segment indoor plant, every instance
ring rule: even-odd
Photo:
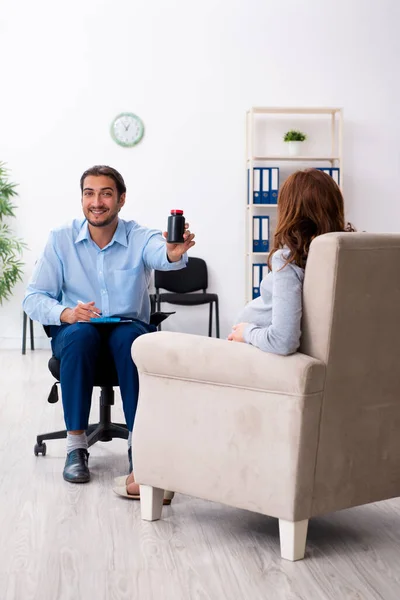
[[[300,154],[301,144],[307,139],[307,135],[298,130],[292,129],[285,134],[283,139],[288,145],[289,155],[296,156]]]
[[[16,207],[11,200],[18,195],[16,191],[16,184],[8,182],[8,171],[5,166],[5,162],[0,162],[0,304],[10,297],[12,289],[18,280],[22,280],[22,270],[23,264],[20,259],[25,245],[22,241],[17,239],[13,234],[7,223],[3,220],[8,217],[15,217],[14,211]]]

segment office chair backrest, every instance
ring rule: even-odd
[[[155,286],[156,290],[161,288],[170,292],[177,293],[188,293],[201,290],[205,291],[208,286],[208,276],[206,262],[200,258],[189,257],[186,268],[175,271],[155,271]]]

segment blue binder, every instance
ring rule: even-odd
[[[256,166],[253,170],[253,203],[256,204],[260,204],[261,202],[261,173],[262,169]]]
[[[253,216],[253,252],[260,252],[262,251],[261,246],[261,217],[259,216]]]
[[[278,203],[279,180],[279,168],[277,167],[272,167],[270,170],[270,188],[269,203],[275,205]]]
[[[261,221],[261,252],[268,252],[269,250],[269,216],[262,216],[260,217]]]
[[[271,169],[269,168],[262,168],[261,171],[261,204],[269,204],[270,202],[270,173]]]
[[[332,177],[337,184],[338,185],[340,185],[340,168],[334,167],[336,168],[318,168],[316,169],[326,173]]]
[[[253,253],[262,252],[269,252],[269,216],[253,216]]]
[[[270,270],[267,263],[266,265],[266,263],[262,265],[262,271],[261,280],[262,280],[267,276],[270,271]]]
[[[338,185],[340,185],[340,168],[331,168],[331,176],[337,184]]]
[[[261,204],[261,168],[257,167],[253,169],[253,197],[252,204]],[[247,171],[247,204],[251,203],[249,199],[250,197],[250,168]]]
[[[252,285],[252,298],[254,299],[260,296],[260,286],[262,278],[262,270],[264,265],[262,264],[257,263],[252,265],[253,270]]]

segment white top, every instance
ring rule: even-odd
[[[244,338],[245,342],[255,346],[264,351],[284,355],[294,353],[300,345],[302,309],[302,293],[305,270],[292,263],[285,265],[288,249],[281,249],[276,251],[272,257],[272,270],[262,281],[260,287],[261,296],[248,303],[240,314],[236,322],[245,322],[250,324],[244,329]]]

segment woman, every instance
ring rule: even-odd
[[[329,175],[316,169],[295,172],[286,181],[280,190],[278,204],[278,218],[273,247],[268,259],[269,274],[262,280],[260,288],[261,296],[247,304],[228,337],[229,341],[250,343],[264,351],[284,355],[294,353],[300,345],[302,308],[302,292],[305,267],[311,242],[315,237],[330,232],[355,231],[349,223],[345,226],[343,197],[337,184]]]

